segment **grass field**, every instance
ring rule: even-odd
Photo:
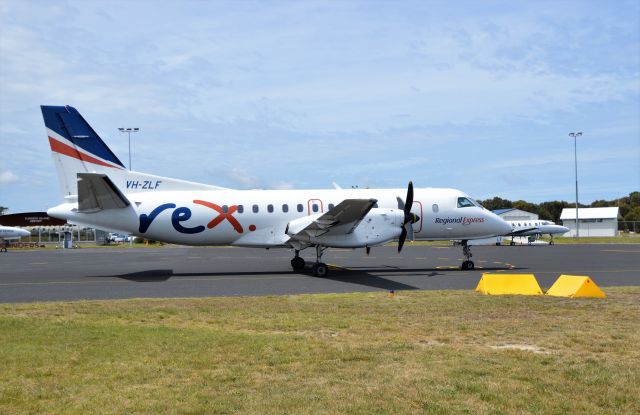
[[[490,297],[467,291],[402,292],[391,298],[385,293],[234,298],[105,301],[0,305],[0,414],[34,413],[71,414],[104,413],[227,413],[260,414],[376,413],[491,414],[498,413],[603,414],[640,413],[640,288],[607,288],[608,299],[572,299],[510,296]]]

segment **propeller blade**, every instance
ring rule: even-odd
[[[371,249],[371,247],[367,246],[366,249],[366,255],[369,256]]]
[[[398,244],[398,253],[400,253],[403,247],[405,240],[407,236],[407,231],[405,227],[406,226],[402,226],[402,229]]]
[[[396,197],[398,206],[398,209],[403,210],[404,210],[405,206],[405,204],[403,200],[399,197]]]
[[[411,210],[413,202],[413,185],[411,180],[408,185],[407,194],[407,198],[406,196],[404,210],[405,216],[409,214]]]
[[[408,237],[413,243],[414,239],[414,230],[412,224],[413,223],[408,223],[410,224],[405,225],[405,228],[407,228],[408,233]]]

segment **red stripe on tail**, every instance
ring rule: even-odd
[[[120,169],[120,167],[109,164],[95,158],[91,156],[81,153],[75,149],[70,146],[63,143],[51,137],[48,137],[49,139],[51,150],[55,152],[69,156],[82,161],[89,162],[95,164],[112,168],[116,168]]]

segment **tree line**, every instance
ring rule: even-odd
[[[557,223],[559,223],[561,213],[564,208],[575,208],[575,202],[559,201],[554,201],[544,202],[537,204],[522,200],[512,201],[498,197],[479,201],[486,209],[493,210],[507,208],[514,208],[538,214],[541,219],[551,220]],[[597,200],[588,205],[578,203],[579,208],[598,207],[619,207],[619,212],[624,221],[640,221],[640,192],[632,192],[627,196],[612,200]]]
[[[558,223],[561,213],[564,208],[575,208],[575,203],[563,201],[551,201],[538,204],[533,203],[522,200],[512,201],[498,197],[479,201],[486,209],[493,210],[507,208],[515,208],[538,214],[541,219],[551,220]],[[578,204],[580,208],[589,207],[619,207],[619,212],[624,221],[640,221],[640,192],[632,192],[627,196],[618,199],[610,200],[597,200],[588,205]],[[4,214],[9,208],[0,205],[0,215]]]

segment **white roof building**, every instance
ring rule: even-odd
[[[619,207],[601,207],[599,208],[578,208],[579,232],[580,237],[607,236],[617,236],[618,232],[618,227]],[[562,224],[571,230],[563,236],[576,236],[576,208],[564,208],[560,217]]]

